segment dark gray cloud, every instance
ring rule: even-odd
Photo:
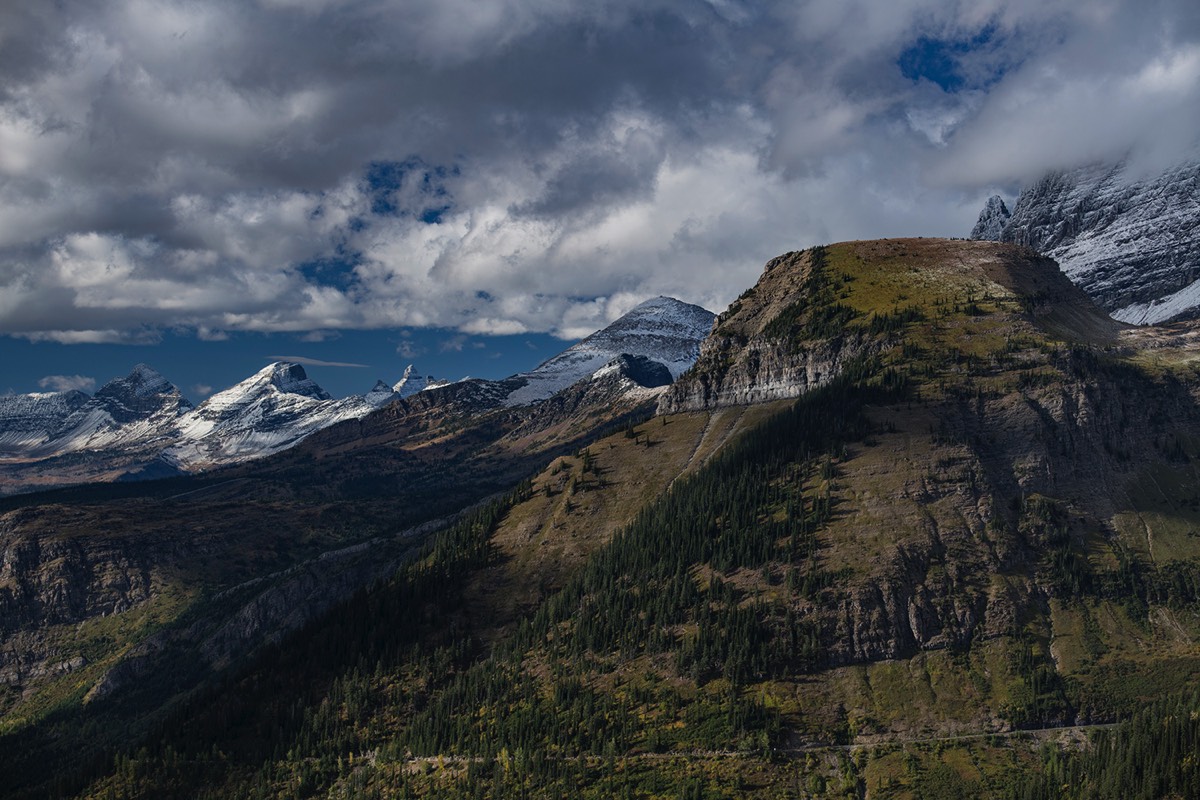
[[[408,325],[447,326],[467,334],[551,331],[570,337],[594,329],[650,294],[667,293],[717,309],[747,286],[770,255],[818,242],[889,235],[959,235],[968,230],[983,197],[1050,168],[1132,153],[1150,168],[1189,153],[1200,125],[1200,11],[1191,0],[1072,2],[902,0],[887,5],[859,0],[749,3],[736,0],[569,3],[556,0],[265,0],[255,3],[122,0],[101,4],[61,1],[0,10],[0,333],[70,342],[151,340],[166,327],[216,339],[233,330],[304,332]]]

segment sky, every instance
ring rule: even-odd
[[[408,362],[440,377],[500,377],[532,366],[652,296],[669,295],[719,311],[756,280],[765,262],[781,252],[840,240],[897,236],[965,236],[988,195],[1014,199],[1021,185],[1050,170],[1125,157],[1148,170],[1166,166],[1190,150],[1200,126],[1200,5],[1193,0],[875,0],[592,0],[163,0],[59,1],[0,5],[0,391],[92,390],[143,361],[157,368],[197,403],[281,356],[300,361],[334,395],[365,392],[379,378],[394,382]]]

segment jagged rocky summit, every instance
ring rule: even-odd
[[[990,197],[972,233],[972,238],[1027,245],[1058,261],[1066,275],[1118,320],[1136,324],[1156,324],[1200,315],[1200,160],[1191,160],[1149,176],[1135,173],[1127,163],[1091,165],[1067,171],[1053,171],[1023,190],[1008,217],[1000,197]]]
[[[975,226],[971,233],[971,239],[976,240],[1000,241],[1005,227],[1011,216],[1010,212],[1000,195],[993,195],[987,200]]]
[[[449,385],[451,381],[436,378],[432,375],[420,375],[413,364],[408,364],[400,380],[391,387],[395,394],[402,398],[406,398],[426,390],[443,386]]]

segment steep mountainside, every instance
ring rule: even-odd
[[[2,741],[7,786],[32,786],[55,766],[79,796],[1192,797],[1200,778],[1182,753],[1200,740],[1196,698],[1177,694],[1200,678],[1200,329],[1188,325],[1146,330],[1116,324],[1033,250],[984,242],[936,240],[844,243],[775,258],[757,285],[720,317],[694,368],[660,398],[664,414],[581,447],[579,441],[530,479],[431,539],[392,578],[316,619],[219,685],[178,706],[149,736],[99,767],[61,757],[66,728],[48,722]],[[484,388],[467,382],[315,435],[276,460],[278,481],[305,466],[324,489],[359,460],[407,450],[415,475],[462,453],[444,473],[510,479],[496,454],[477,460],[485,429],[494,454],[529,452],[531,444],[565,443],[572,424],[551,413],[539,433],[520,428],[544,408],[471,411]],[[1110,736],[1108,725],[1136,713],[1140,727],[1115,729],[1109,738],[1095,746],[1130,768],[1101,776],[1101,767],[1065,753],[1054,742]],[[75,727],[100,729],[114,712],[106,702],[84,706]],[[617,362],[604,379],[642,370]],[[1145,730],[1170,731],[1170,743],[1146,737]]]
[[[1192,161],[1148,177],[1132,174],[1125,164],[1092,166],[1065,172],[1052,172],[1022,192],[1009,218],[1005,221],[995,198],[989,199],[971,238],[1004,241],[1029,246],[1059,262],[1065,273],[1117,319],[1136,324],[1153,324],[1197,315],[1200,299],[1200,161]]]
[[[88,402],[90,396],[80,391],[69,391],[0,396],[0,457],[18,456],[34,451],[59,433],[70,415]]]

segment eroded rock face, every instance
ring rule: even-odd
[[[793,398],[826,384],[840,373],[844,364],[868,351],[871,345],[860,337],[846,336],[796,352],[783,343],[755,342],[743,345],[735,338],[716,336],[706,342],[701,358],[706,367],[689,374],[667,393],[659,404],[658,413],[665,414],[767,402]]]
[[[148,567],[139,555],[128,551],[119,543],[104,537],[58,538],[37,533],[27,534],[13,530],[10,520],[5,518],[7,531],[0,531],[0,632],[7,633],[22,627],[76,623],[85,619],[124,611],[149,597],[152,589]]]
[[[694,367],[678,379],[659,402],[658,413],[666,414],[794,398],[827,383],[839,373],[845,363],[866,353],[874,346],[863,336],[849,332],[799,345],[792,339],[770,335],[771,324],[793,304],[804,301],[811,289],[807,282],[814,269],[814,251],[786,253],[768,263],[758,283],[716,319],[712,333],[700,344],[700,355]]]
[[[14,685],[75,671],[88,662],[75,651],[64,651],[49,631],[130,610],[150,599],[156,590],[147,554],[130,548],[117,538],[105,536],[61,536],[38,525],[25,525],[36,511],[16,511],[0,516],[0,684]]]

